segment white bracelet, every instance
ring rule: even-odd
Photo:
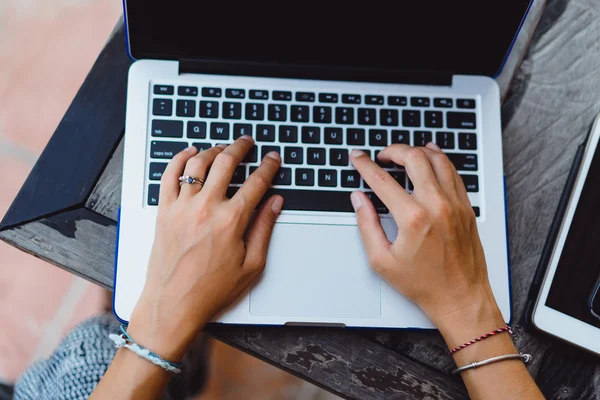
[[[125,331],[124,325],[121,325],[122,335],[113,334],[109,334],[109,338],[114,342],[117,348],[125,347],[139,356],[147,360],[171,373],[178,374],[181,372],[181,365],[170,362],[163,359],[159,356],[148,349],[145,348],[136,343]]]
[[[454,375],[470,369],[474,369],[480,367],[498,362],[507,360],[518,359],[522,360],[527,365],[532,359],[532,355],[519,353],[517,354],[512,354],[499,356],[487,359],[482,361],[476,362],[470,364],[453,370],[452,373]]]

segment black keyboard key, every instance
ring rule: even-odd
[[[455,146],[455,142],[454,133],[452,132],[437,132],[436,135],[436,143],[440,148],[445,149],[453,149]]]
[[[207,132],[207,126],[206,122],[198,121],[188,121],[187,126],[187,138],[198,138],[202,139],[206,138]]]
[[[399,171],[395,170],[393,171],[389,171],[389,173],[400,186],[404,188],[406,187],[406,173],[403,171]]]
[[[381,151],[382,150],[376,150],[374,154],[376,164],[383,168],[393,168],[395,164],[392,162],[384,162],[379,159],[378,156]]]
[[[381,109],[380,112],[380,124],[383,126],[398,126],[399,124],[399,114],[398,110],[392,109]]]
[[[375,95],[366,95],[365,98],[365,102],[366,104],[377,105],[383,105],[384,103],[384,98],[383,96]]]
[[[476,107],[475,100],[473,99],[457,99],[457,108],[473,109]]]
[[[341,186],[347,188],[359,188],[360,184],[360,174],[355,170],[342,170],[341,173]]]
[[[406,130],[392,130],[391,133],[391,143],[394,144],[403,144],[410,145],[410,132]]]
[[[337,185],[337,171],[335,170],[330,170],[324,169],[318,171],[318,185],[322,187],[336,187]]]
[[[257,141],[266,142],[274,142],[275,140],[275,126],[271,125],[257,125],[256,128],[256,139]]]
[[[268,119],[271,121],[286,121],[287,119],[287,107],[286,105],[276,104],[270,104],[268,107]]]
[[[224,102],[223,105],[223,118],[226,119],[241,119],[242,115],[241,108],[241,103],[233,102]]]
[[[278,146],[270,146],[266,145],[261,147],[261,161],[268,153],[273,152],[275,152],[281,155],[281,148]],[[252,174],[252,169],[251,172]]]
[[[308,127],[304,126],[306,127],[302,127],[302,143],[319,144],[321,140],[321,131],[319,127]]]
[[[234,171],[234,173],[232,177],[231,184],[242,184],[245,182],[246,178],[246,166],[239,165],[241,166],[236,167]]]
[[[442,128],[443,126],[443,117],[442,112],[436,111],[426,111],[425,114],[425,126],[431,128]]]
[[[474,213],[476,217],[480,217],[480,208],[478,207],[472,207]]]
[[[264,118],[264,104],[256,103],[247,103],[245,107],[245,118],[248,120],[263,120]]]
[[[435,98],[434,101],[434,105],[435,107],[444,108],[449,108],[453,107],[453,100],[450,98]]]
[[[308,148],[307,151],[307,163],[310,165],[325,165],[325,149],[323,148]]]
[[[371,129],[369,132],[369,144],[372,146],[384,146],[382,147],[388,146],[388,134],[386,130],[375,129]]]
[[[342,129],[340,128],[325,128],[324,132],[325,140],[325,144],[330,144],[339,145],[343,144]]]
[[[302,164],[303,162],[303,148],[301,147],[285,147],[284,150],[284,163],[287,164]]]
[[[193,100],[177,100],[176,111],[176,115],[180,117],[193,117],[195,116],[196,108],[196,102]]]
[[[472,133],[459,133],[459,148],[463,150],[476,150],[477,148],[477,139],[476,134]]]
[[[319,95],[319,102],[326,103],[337,103],[338,101],[338,96],[337,94],[327,93],[322,93],[320,94]]]
[[[210,133],[210,137],[211,139],[222,140],[229,140],[230,138],[229,125],[228,123],[219,123],[213,122],[212,124],[211,122]]]
[[[153,115],[158,116],[171,116],[172,114],[173,100],[169,99],[154,99],[153,102]]]
[[[253,163],[257,162],[257,147],[255,144],[248,152],[245,157],[243,161],[245,163]]]
[[[200,152],[211,148],[211,144],[209,143],[193,143],[192,145]]]
[[[249,97],[250,99],[267,100],[269,99],[269,92],[266,90],[250,90],[249,95]]]
[[[244,89],[226,89],[225,97],[230,98],[244,99],[246,93]]]
[[[365,130],[363,129],[352,129],[348,128],[347,131],[347,144],[350,145],[356,145],[361,146],[365,144]]]
[[[479,192],[479,188],[478,177],[477,175],[461,175],[461,177],[465,185],[467,192]]]
[[[237,139],[243,135],[252,136],[253,127],[251,124],[239,123],[235,123],[233,129],[233,140]]]
[[[201,101],[200,104],[200,117],[207,118],[218,118],[219,114],[219,103],[215,101]]]
[[[365,193],[369,199],[370,199],[374,206],[378,214],[388,214],[389,210],[388,209],[375,193],[371,192],[367,192],[369,193]]]
[[[421,112],[417,110],[403,110],[402,114],[403,126],[408,127],[420,127],[421,125]]]
[[[183,150],[188,147],[187,142],[177,142],[155,141],[151,141],[151,147],[150,154],[151,158],[170,159]]]
[[[173,95],[174,93],[174,87],[170,85],[154,85],[154,94],[161,95]]]
[[[360,104],[361,102],[361,95],[355,94],[346,94],[342,95],[342,103],[349,104]]]
[[[388,96],[388,105],[393,106],[407,106],[408,102],[407,97],[403,96]]]
[[[307,106],[302,106],[295,105],[291,106],[291,114],[290,118],[292,122],[309,122],[310,114],[309,107]]]
[[[314,170],[312,169],[298,168],[300,169],[296,169],[295,176],[295,184],[298,186],[314,186]]]
[[[337,107],[336,110],[336,123],[339,124],[354,124],[354,110],[353,108],[345,107]]]
[[[460,170],[469,171],[478,171],[478,166],[477,155],[473,154],[464,154],[448,153],[446,154],[452,163],[453,163],[457,170],[462,171]]]
[[[273,94],[273,100],[284,101],[291,101],[292,99],[292,93],[289,91],[274,91]]]
[[[167,163],[163,163],[151,162],[149,168],[149,179],[152,180],[160,180],[168,164]]]
[[[363,125],[375,125],[376,123],[376,110],[373,108],[359,108],[358,111],[358,124]]]
[[[332,111],[331,107],[321,106],[314,106],[313,109],[313,122],[316,123],[331,123],[332,121]]]
[[[349,157],[348,150],[346,149],[330,149],[330,155],[329,164],[335,166],[348,166],[349,162]]]
[[[298,141],[298,127],[296,126],[280,125],[279,128],[279,141],[285,143],[297,143]]]
[[[198,94],[198,87],[188,86],[179,86],[178,89],[178,95],[183,96],[197,96]]]
[[[416,107],[429,107],[430,105],[430,99],[426,97],[412,97],[411,100],[411,106]]]
[[[222,96],[222,90],[219,88],[204,87],[203,89],[202,87],[202,96],[207,97],[213,97],[218,98]]]
[[[277,172],[273,180],[273,184],[276,185],[282,185],[287,186],[291,185],[292,177],[291,169],[289,168],[280,168]]]
[[[296,95],[296,101],[299,102],[314,102],[315,100],[315,93],[309,92],[297,92]]]
[[[425,147],[430,141],[431,143],[433,139],[432,136],[432,132],[428,131],[415,131],[414,134],[413,146],[418,147]]]
[[[159,198],[160,186],[159,184],[150,184],[148,187],[148,205],[153,206],[157,206],[159,202]]]
[[[476,114],[468,112],[447,112],[447,124],[448,128],[455,129],[476,129]]]
[[[407,190],[414,191],[414,185],[410,178],[407,178]]]
[[[151,132],[152,136],[159,137],[183,137],[183,121],[165,120],[152,120]]]

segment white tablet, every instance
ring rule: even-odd
[[[600,115],[595,121],[584,152],[581,166],[574,182],[573,190],[568,201],[565,214],[549,259],[549,263],[532,316],[532,322],[538,329],[596,353],[600,355],[600,174],[600,149],[597,145],[600,137]]]

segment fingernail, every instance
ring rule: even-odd
[[[436,144],[432,142],[430,142],[425,146],[432,150],[440,152],[441,150],[441,148]]]
[[[243,135],[239,138],[242,139],[250,141],[254,141],[254,140],[251,136],[247,135]]]
[[[350,155],[355,158],[360,156],[364,154],[366,154],[361,150],[356,149],[352,151]]]
[[[361,206],[361,200],[359,195],[357,192],[353,192],[350,197],[351,197],[351,202],[353,207],[356,213],[360,208]]]
[[[272,211],[277,215],[281,212],[283,204],[283,198],[279,196],[274,200],[274,201],[272,205]]]
[[[223,149],[226,149],[228,146],[228,144],[220,144],[216,146],[219,147]]]
[[[267,154],[266,157],[269,157],[279,161],[282,160],[278,152],[272,151]]]
[[[193,148],[194,150],[195,148],[195,146],[190,146],[186,148],[185,151],[187,152],[191,152]]]

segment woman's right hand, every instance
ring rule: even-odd
[[[379,159],[384,162],[393,162],[404,167],[414,186],[413,194],[409,195],[391,176],[361,151],[354,151],[351,155],[352,163],[376,194],[390,210],[398,227],[398,236],[394,243],[389,243],[373,205],[363,192],[352,193],[352,201],[357,213],[358,223],[370,264],[375,271],[404,295],[414,301],[443,332],[453,320],[473,324],[485,317],[490,330],[499,328],[503,323],[488,280],[485,257],[478,233],[476,221],[463,181],[446,155],[435,144],[429,144],[425,149],[396,144],[385,149],[379,153]]]

